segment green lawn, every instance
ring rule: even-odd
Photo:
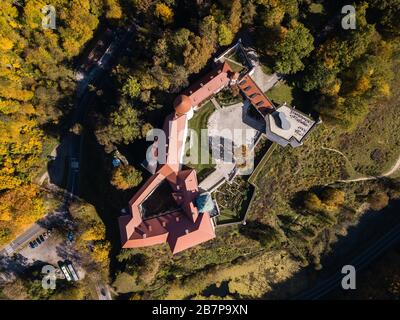
[[[267,91],[266,94],[272,101],[279,105],[284,103],[285,102],[291,105],[293,101],[292,88],[286,84],[282,82],[279,82],[278,84],[274,86],[271,90]]]
[[[201,129],[207,129],[207,124],[208,120],[211,115],[215,110],[214,105],[209,101],[203,106],[201,108],[198,112],[196,112],[192,119],[189,120],[189,128],[195,131],[201,141]],[[206,176],[214,170],[215,166],[212,162],[211,153],[210,155],[208,163],[200,163],[201,159],[198,159],[197,163],[191,163],[187,164],[187,166],[196,170],[199,181],[203,180]],[[199,140],[197,153],[200,158],[202,151],[207,146],[202,145]],[[187,155],[189,154],[194,151],[189,149]],[[208,150],[209,154],[211,152]]]

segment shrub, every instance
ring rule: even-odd
[[[116,168],[113,173],[112,175],[111,184],[117,188],[119,189],[124,190],[135,187],[141,183],[142,179],[141,173],[134,168],[133,166],[127,165],[123,165],[121,166]]]
[[[368,200],[371,209],[377,211],[381,210],[387,206],[389,202],[389,198],[387,194],[384,192],[374,192],[368,196]]]

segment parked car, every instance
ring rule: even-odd
[[[39,238],[43,243],[45,240],[43,236],[44,235],[39,235]]]
[[[36,245],[32,240],[31,242],[30,240],[29,245],[32,249],[36,247]]]
[[[39,237],[34,240],[39,244],[41,244],[42,241],[39,239]]]

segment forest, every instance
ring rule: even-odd
[[[327,126],[338,132],[351,134],[368,116],[379,99],[389,99],[393,94],[396,61],[399,57],[400,15],[400,0],[355,0],[357,28],[353,30],[342,30],[338,15],[345,1],[301,0],[52,0],[57,13],[57,25],[55,29],[44,29],[42,25],[44,0],[3,0],[0,4],[0,245],[6,244],[49,210],[45,191],[37,182],[37,177],[47,165],[47,158],[52,141],[59,141],[68,128],[69,119],[75,103],[76,71],[84,55],[106,28],[114,29],[134,25],[135,31],[126,49],[101,85],[92,88],[96,96],[84,126],[85,133],[105,159],[118,150],[133,150],[142,142],[150,128],[160,127],[165,115],[171,112],[173,98],[194,79],[208,70],[213,57],[239,39],[250,39],[251,44],[258,52],[265,71],[278,73],[295,91],[304,111],[320,116]],[[97,189],[82,192],[94,203],[95,193],[119,194],[115,203],[98,207],[115,209],[132,195],[132,190],[140,184],[144,175],[138,165],[142,155],[131,152],[132,163],[113,170],[109,165],[103,168],[104,177]],[[320,197],[309,191],[304,200],[304,206],[311,211],[343,204],[344,194],[340,191],[328,189]],[[135,255],[131,273],[136,275],[144,268],[146,257]],[[130,259],[129,253],[121,253],[116,264],[120,266]],[[108,243],[101,249],[100,262],[107,261]],[[99,212],[104,224],[113,219]],[[323,32],[324,26],[333,24],[335,28]],[[167,269],[165,277],[178,272]],[[86,239],[99,237],[86,233]],[[106,231],[99,227],[102,237]]]

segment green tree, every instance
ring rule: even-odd
[[[141,131],[142,121],[137,110],[133,108],[130,104],[123,100],[120,104],[117,110],[111,113],[108,125],[101,127],[96,130],[96,135],[98,140],[100,144],[110,147],[110,145],[121,143],[128,144],[132,142],[137,138],[141,137]],[[109,152],[113,148],[108,148]]]
[[[275,69],[279,72],[285,74],[292,74],[304,69],[304,65],[302,59],[308,56],[314,48],[313,43],[313,38],[308,29],[302,23],[293,23],[289,29],[282,29],[281,34],[281,40],[276,44],[275,63]]]
[[[226,46],[232,43],[234,36],[234,35],[227,24],[223,23],[221,23],[218,27],[218,41],[221,46]]]
[[[400,0],[369,0],[369,6],[372,12],[374,20],[378,25],[384,32],[392,36],[400,36],[400,19],[399,21],[400,13]]]
[[[136,98],[140,93],[141,90],[140,85],[137,79],[131,76],[130,76],[123,86],[122,89],[122,93],[132,98]]]

